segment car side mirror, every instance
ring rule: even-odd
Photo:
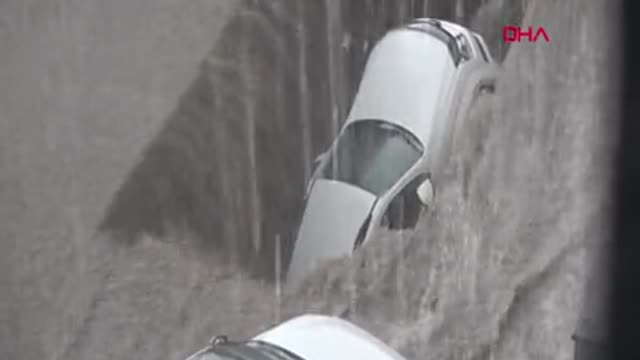
[[[476,95],[493,94],[495,93],[495,82],[493,81],[488,80],[480,83],[476,88]]]
[[[435,194],[434,190],[433,185],[430,178],[428,177],[419,185],[416,191],[417,196],[423,206],[428,207],[432,206],[435,198]]]

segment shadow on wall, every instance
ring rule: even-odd
[[[302,202],[305,181],[314,157],[329,145],[354,94],[369,47],[386,29],[412,17],[423,16],[427,9],[424,1],[353,0],[340,2],[328,1],[282,1],[248,1],[224,29],[217,44],[202,64],[198,76],[183,95],[175,110],[116,194],[100,226],[101,230],[128,244],[133,244],[140,235],[147,234],[157,238],[168,238],[173,231],[187,231],[190,235],[189,244],[202,253],[213,252],[221,258],[244,265],[251,274],[271,280],[276,236],[282,238],[283,260],[288,258]]]

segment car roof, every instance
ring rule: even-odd
[[[432,18],[416,18],[410,23],[428,23],[433,22],[438,24],[448,32],[450,32],[454,36],[472,32],[469,29],[459,24],[452,22],[440,19]]]
[[[401,355],[370,334],[349,322],[336,317],[311,314],[307,314],[287,321],[274,328],[263,333],[254,339],[271,343],[288,350],[308,360],[325,359],[345,360],[358,359],[397,360],[405,360]]]
[[[423,33],[406,28],[399,28],[390,31],[379,40],[372,50],[367,61],[358,90],[346,121],[347,125],[354,121],[366,119],[380,119],[397,125],[410,131],[427,147],[441,96],[449,90],[456,74],[456,65],[445,42],[432,36],[427,36]]]

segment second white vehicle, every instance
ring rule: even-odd
[[[308,185],[304,210],[287,274],[287,282],[294,283],[325,261],[351,255],[353,251],[370,240],[380,228],[395,230],[415,227],[422,209],[432,205],[435,194],[431,180],[432,166],[440,154],[447,129],[477,96],[493,92],[498,70],[481,36],[457,24],[434,19],[418,19],[406,25],[390,31],[375,45],[370,54],[355,99],[343,127],[329,150],[317,158],[315,171]]]
[[[215,337],[207,347],[185,359],[187,360],[352,360],[356,359],[377,360],[405,360],[402,356],[367,332],[348,322],[336,317],[308,314],[291,319],[247,341],[237,342],[228,341],[225,337]]]

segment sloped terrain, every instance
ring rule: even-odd
[[[356,1],[338,6],[321,3],[256,2],[195,5],[182,15],[186,21],[200,13],[208,35],[191,35],[196,54],[148,70],[149,78],[133,78],[143,65],[125,75],[113,69],[112,96],[102,78],[114,59],[95,55],[78,39],[55,60],[75,59],[79,64],[52,66],[50,82],[63,90],[55,92],[35,74],[26,82],[4,68],[1,77],[15,85],[2,108],[3,229],[2,284],[0,349],[5,358],[182,358],[206,342],[212,334],[223,332],[235,338],[248,337],[285,318],[308,311],[346,316],[413,359],[569,359],[573,332],[581,302],[589,248],[606,234],[607,197],[605,191],[609,175],[611,93],[609,86],[611,44],[606,33],[609,10],[605,1],[532,1],[524,23],[545,27],[552,42],[515,44],[506,57],[497,95],[480,101],[451,133],[448,153],[441,159],[435,181],[438,188],[437,211],[425,214],[415,234],[391,234],[369,245],[351,261],[338,261],[308,278],[303,288],[280,292],[269,280],[275,270],[276,237],[287,248],[309,162],[329,142],[352,95],[368,47],[388,27],[426,9],[417,2]],[[38,57],[46,36],[29,46],[5,42],[16,50],[7,68],[21,70],[20,58]],[[60,37],[88,25],[66,19],[50,26],[61,26]],[[144,63],[149,54],[132,46],[123,61]],[[170,78],[171,68],[190,69],[205,57],[190,86],[188,70]],[[100,44],[115,44],[104,53],[116,53],[121,42],[92,37]],[[25,102],[31,91],[43,91],[45,102]],[[143,25],[129,25],[133,35],[150,36]],[[48,11],[70,15],[71,3]],[[158,6],[156,23],[172,7]],[[205,39],[219,35],[210,54]],[[86,5],[86,14],[109,14]],[[80,87],[72,85],[92,74],[92,80]],[[177,83],[187,89],[178,100]],[[94,28],[93,37],[111,32]],[[131,163],[132,154],[140,154],[138,163]],[[152,80],[160,72],[165,80]]]

